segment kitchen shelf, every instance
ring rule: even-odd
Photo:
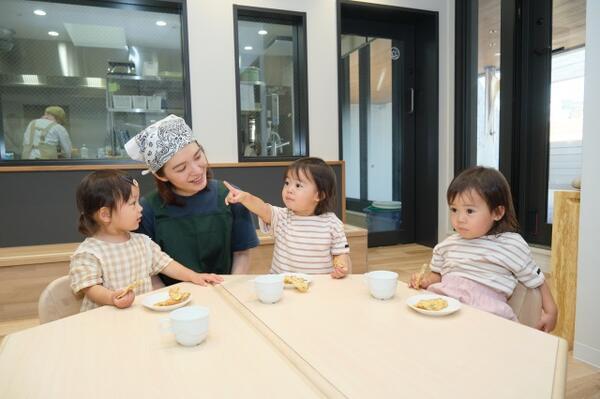
[[[266,83],[262,81],[247,81],[241,80],[240,82],[241,84],[250,85],[258,85],[262,86],[266,85]]]
[[[156,110],[148,109],[136,108],[130,109],[108,108],[108,112],[119,113],[145,113],[149,114],[162,113],[183,113],[183,109],[160,109]]]
[[[183,79],[180,77],[155,76],[126,75],[117,74],[107,74],[107,79],[112,80],[128,80],[145,81],[152,82],[150,81],[159,82],[171,82],[180,83]]]

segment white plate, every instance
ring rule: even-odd
[[[443,316],[451,314],[459,310],[461,306],[460,302],[456,299],[445,296],[432,293],[428,293],[424,294],[420,294],[409,297],[406,301],[407,305],[417,312],[428,315],[433,316]],[[448,306],[442,310],[436,311],[421,309],[414,306],[421,300],[435,299],[433,298],[443,298],[448,302]]]
[[[179,303],[173,305],[167,306],[155,306],[155,304],[161,301],[167,300],[169,297],[168,291],[162,291],[145,297],[142,303],[142,305],[152,310],[159,311],[163,312],[173,310],[186,305],[191,301],[191,295],[185,300]]]
[[[289,272],[287,273],[283,273],[284,276],[293,276],[304,279],[310,285],[312,281],[312,279],[309,275],[302,273],[293,273]],[[293,284],[288,283],[284,285],[287,287],[293,287]]]

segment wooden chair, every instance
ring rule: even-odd
[[[518,283],[511,297],[509,298],[508,303],[515,313],[520,323],[535,328],[539,320],[542,313],[542,303],[540,290],[537,288],[534,289],[526,287],[520,283]]]
[[[83,297],[74,294],[70,286],[70,280],[68,276],[62,276],[50,283],[44,290],[40,296],[38,304],[38,313],[41,324],[79,313]]]

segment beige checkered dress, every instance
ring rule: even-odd
[[[79,246],[71,258],[70,269],[71,288],[76,293],[85,288],[95,285],[101,285],[111,290],[121,290],[137,280],[143,281],[135,290],[136,295],[152,291],[151,276],[160,273],[172,260],[167,254],[161,251],[160,247],[144,234],[130,233],[131,237],[128,241],[121,243],[113,243],[102,241],[92,237],[86,238]],[[99,306],[85,296],[80,311],[90,310]]]

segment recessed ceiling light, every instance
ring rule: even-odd
[[[495,34],[499,32],[495,29],[493,29],[489,30],[490,35],[491,34]]]
[[[39,9],[38,9],[37,9],[33,11],[34,14],[40,16],[44,16],[48,14],[43,10]]]
[[[49,31],[48,34],[49,35],[54,37],[59,36],[59,33],[55,31]]]
[[[267,35],[268,33],[269,32],[263,29],[262,29],[258,31],[258,34],[261,35]]]
[[[244,46],[244,50],[251,51],[249,50],[253,50],[253,47],[251,46]]]
[[[493,47],[497,44],[494,42],[489,42],[488,46],[491,47]]]
[[[500,56],[501,54],[502,53],[499,52],[495,53],[495,56]]]
[[[167,23],[165,21],[159,20],[157,22],[156,20],[156,25],[159,26],[163,27],[167,25]]]

